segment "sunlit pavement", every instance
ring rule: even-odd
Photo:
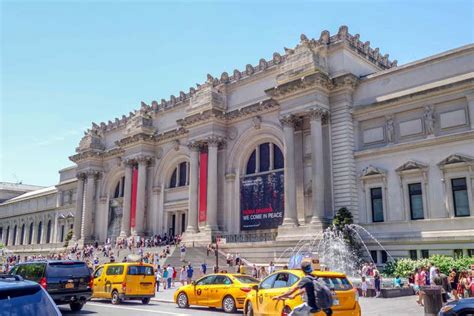
[[[112,305],[109,301],[103,300],[94,300],[87,303],[81,312],[77,313],[72,313],[67,305],[60,307],[61,312],[65,315],[102,315],[125,316],[138,315],[142,316],[159,315],[168,316],[166,315],[187,316],[229,315],[218,309],[200,308],[180,309],[173,303],[169,303],[153,301],[148,305],[144,305],[139,302],[125,302],[119,305]],[[379,298],[361,298],[360,301],[363,316],[402,316],[411,315],[409,316],[423,315],[423,308],[417,305],[415,296],[387,299]],[[242,315],[240,311],[233,315]]]

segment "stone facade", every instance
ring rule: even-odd
[[[73,178],[48,191],[52,200],[63,201],[69,189],[74,193],[70,207],[58,202],[51,204],[54,220],[64,216],[73,219],[74,228],[73,241],[81,242],[168,233],[183,233],[186,241],[208,243],[213,236],[232,236],[241,235],[264,236],[289,241],[315,235],[327,226],[338,208],[347,207],[353,214],[356,222],[381,241],[394,256],[425,256],[427,252],[453,254],[454,249],[468,254],[474,247],[474,45],[468,45],[401,66],[381,53],[342,26],[335,36],[324,30],[318,40],[302,35],[296,48],[285,48],[285,54],[274,53],[271,60],[261,59],[257,65],[247,65],[243,71],[223,72],[219,78],[209,75],[205,82],[169,98],[142,104],[139,109],[112,121],[91,124],[70,160],[76,164]],[[241,182],[250,174],[265,174],[276,170],[284,174],[284,217],[279,227],[252,231],[241,230]],[[26,208],[24,217],[10,210],[20,205],[19,199],[0,204],[0,225],[5,229],[21,219],[46,213],[47,209]],[[362,234],[375,258],[384,261],[385,253],[368,235]],[[282,152],[285,166],[278,170],[275,156]],[[54,225],[56,240],[60,226]],[[29,196],[30,200],[45,198],[41,196]],[[266,158],[269,162],[265,167],[259,167]],[[206,169],[201,168],[205,153]]]

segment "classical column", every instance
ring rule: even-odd
[[[200,145],[194,142],[187,145],[190,151],[190,158],[189,181],[189,199],[188,222],[186,232],[191,233],[196,233],[198,230],[198,196],[199,174],[199,155]]]
[[[87,177],[85,191],[85,199],[83,216],[82,238],[85,242],[90,241],[91,237],[92,225],[92,219],[94,207],[94,202],[93,200],[95,192],[95,182],[98,172],[96,171],[90,171],[87,173]]]
[[[213,231],[218,229],[217,220],[217,208],[218,180],[218,162],[217,158],[218,150],[218,146],[220,142],[220,139],[216,137],[211,137],[207,139],[208,147],[208,174],[207,205],[207,224],[206,228]]]
[[[283,126],[284,138],[284,157],[285,161],[284,170],[284,190],[285,208],[283,226],[296,226],[298,222],[297,219],[296,196],[295,166],[294,149],[294,135],[296,118],[292,115],[287,115],[280,120]]]
[[[146,190],[147,166],[149,161],[149,157],[140,157],[138,160],[138,183],[137,188],[136,211],[136,216],[135,235],[139,235],[139,236],[143,235],[144,231],[145,206]]]
[[[319,107],[310,110],[311,145],[312,169],[312,202],[313,214],[311,223],[320,223],[325,218],[324,207],[324,196],[325,192],[324,187],[324,180],[323,147],[322,124],[322,120],[329,112],[325,109]]]
[[[468,103],[469,118],[470,122],[471,129],[473,129],[474,131],[474,92],[472,91],[467,95],[466,96]]]
[[[83,207],[84,187],[84,180],[85,174],[81,173],[77,175],[78,183],[77,181],[76,202],[76,209],[74,217],[73,234],[71,241],[76,241],[82,238],[81,234],[82,228],[81,230],[82,220]],[[37,232],[37,227],[35,227],[34,231]],[[34,236],[36,239],[36,234]]]
[[[124,186],[123,209],[123,213],[122,217],[120,237],[123,238],[128,237],[130,233],[130,217],[131,199],[132,179],[133,173],[132,164],[125,162],[125,182]]]

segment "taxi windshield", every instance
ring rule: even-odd
[[[153,275],[153,268],[148,266],[129,266],[128,269],[128,275]]]
[[[234,278],[238,280],[240,282],[245,284],[249,284],[253,283],[254,284],[258,284],[260,281],[252,277],[248,276],[234,276]]]
[[[353,288],[351,284],[346,277],[320,277],[319,279],[324,281],[328,287],[332,290],[339,291],[350,290]]]

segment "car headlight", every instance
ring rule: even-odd
[[[447,312],[451,310],[451,308],[452,310],[454,306],[452,305],[446,305],[442,307],[440,311],[444,313],[445,312]]]

